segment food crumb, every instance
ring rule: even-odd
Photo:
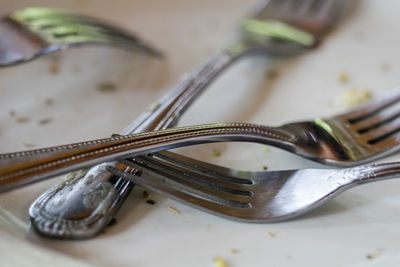
[[[16,117],[16,122],[19,123],[26,123],[30,121],[31,120],[27,117],[18,117],[17,119]]]
[[[49,67],[49,72],[53,75],[55,75],[59,73],[60,71],[60,67],[58,63],[56,62],[52,62]]]
[[[263,151],[265,152],[269,152],[270,151],[269,147],[263,147]]]
[[[221,152],[219,149],[215,148],[213,150],[213,155],[216,157],[220,157],[222,153]]]
[[[97,91],[98,90],[101,92],[112,92],[116,91],[117,88],[115,84],[111,82],[104,82],[100,83],[97,87]]]
[[[32,148],[36,146],[33,144],[28,143],[24,143],[24,147],[28,148]]]
[[[117,219],[116,218],[112,218],[108,224],[107,226],[112,227],[110,226],[114,226],[117,222]]]
[[[151,205],[154,205],[155,203],[156,202],[152,199],[147,199],[146,202],[147,203]]]
[[[268,166],[265,165],[261,168],[264,170],[268,170]]]
[[[380,64],[380,68],[383,72],[387,72],[389,71],[391,67],[388,62],[385,61]]]
[[[379,255],[379,253],[378,252],[374,252],[374,253],[367,254],[366,258],[367,256],[367,260],[368,259],[372,260],[378,257]]]
[[[272,232],[268,232],[268,235],[271,237],[276,237],[276,234]]]
[[[43,118],[45,119],[41,119],[39,122],[40,125],[44,125],[49,123],[49,121],[50,123],[52,119],[50,118]]]
[[[168,210],[169,209],[175,213],[178,214],[180,214],[180,211],[176,209],[171,206],[168,206]]]
[[[45,99],[45,104],[49,106],[53,105],[54,101],[52,100],[54,99],[49,98]]]
[[[235,248],[230,248],[231,253],[236,254],[240,251],[239,250]]]
[[[223,259],[221,257],[217,256],[214,260],[214,267],[227,267],[227,265]]]
[[[279,73],[278,70],[275,69],[271,69],[267,71],[266,76],[268,80],[272,81],[278,78],[279,77]]]
[[[363,103],[372,98],[372,95],[368,90],[364,89],[351,89],[353,90],[346,91],[342,96],[342,102],[345,106],[349,108],[354,107]]]
[[[347,84],[349,80],[349,77],[347,73],[343,72],[341,72],[338,77],[339,82],[342,84]]]

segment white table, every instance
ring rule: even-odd
[[[214,257],[221,256],[230,267],[285,266],[395,266],[399,263],[400,181],[394,180],[361,186],[344,193],[326,205],[300,218],[286,222],[271,224],[249,224],[227,220],[191,208],[157,195],[152,196],[156,204],[148,205],[142,197],[143,189],[136,187],[116,217],[117,223],[95,238],[83,241],[59,241],[41,237],[29,227],[28,209],[31,202],[60,178],[56,178],[41,183],[0,195],[0,236],[1,266],[126,266],[149,267],[212,266]],[[6,152],[108,136],[121,130],[152,103],[178,81],[180,75],[191,70],[229,40],[237,22],[247,11],[251,3],[238,0],[200,1],[168,0],[138,0],[96,1],[82,0],[78,1],[58,1],[57,5],[112,21],[137,33],[166,52],[168,58],[162,62],[116,50],[101,48],[76,49],[13,68],[0,69],[0,150]],[[244,121],[270,125],[278,125],[285,122],[335,114],[347,109],[340,100],[344,92],[356,88],[368,89],[376,98],[400,86],[400,74],[399,0],[383,1],[363,0],[354,14],[331,33],[319,48],[304,55],[283,60],[264,57],[247,57],[226,72],[193,106],[182,119],[180,125],[229,121]],[[206,161],[243,169],[261,170],[266,164],[270,169],[286,169],[310,167],[325,167],[272,147],[267,153],[262,145],[221,143],[179,150],[184,154]],[[51,1],[4,1],[0,2],[1,15],[28,5],[56,5]],[[107,81],[115,82],[117,89],[113,92],[106,93],[97,91],[98,84]],[[280,75],[275,81],[268,81],[266,73],[272,69],[278,70]],[[342,84],[338,77],[342,71],[349,75],[348,84]],[[52,64],[59,64],[59,73],[49,73]],[[217,158],[212,151],[216,148],[222,152]],[[180,214],[173,213],[167,206],[180,210]],[[397,155],[383,160],[386,161],[400,159]],[[28,118],[28,122],[18,123],[18,118]],[[41,119],[52,119],[46,124],[40,124]]]

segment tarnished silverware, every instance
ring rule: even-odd
[[[256,52],[264,52],[287,55],[296,54],[307,51],[314,47],[328,31],[341,15],[349,1],[336,0],[320,1],[309,0],[300,2],[291,0],[272,0],[260,2],[253,17],[242,22],[240,38],[222,50],[192,73],[187,76],[166,96],[154,105],[152,109],[137,120],[122,133],[124,134],[163,129],[175,125],[179,117],[194,100],[219,73],[229,65],[241,57]],[[70,175],[66,182],[62,182],[45,193],[31,206],[30,215],[34,227],[42,234],[60,238],[86,238],[98,233],[112,218],[125,199],[132,187],[132,183],[119,178],[104,170],[104,164],[88,171]]]
[[[57,9],[40,7],[29,7],[20,10],[16,10],[6,17],[0,20],[0,67],[10,66],[30,61],[41,56],[73,47],[88,45],[104,45],[133,50],[141,51],[153,55],[160,56],[161,53],[147,44],[136,36],[127,31],[94,18],[88,17]]]

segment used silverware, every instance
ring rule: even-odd
[[[139,118],[125,130],[124,134],[164,129],[175,125],[181,115],[194,100],[221,71],[241,57],[256,52],[264,52],[287,55],[308,51],[316,45],[340,16],[350,1],[336,0],[321,1],[307,0],[302,2],[291,0],[272,0],[260,2],[253,17],[242,22],[240,38],[222,50],[185,78],[167,95],[153,106],[151,110]],[[41,233],[48,236],[63,238],[86,238],[98,233],[112,218],[125,199],[131,189],[133,184],[125,179],[119,178],[104,170],[105,165],[92,168],[88,171],[70,175],[67,182],[62,182],[46,192],[32,204],[30,211],[32,225]]]
[[[20,10],[16,10],[8,16],[0,20],[0,67],[14,65],[30,61],[38,57],[69,48],[86,45],[104,45],[128,49],[137,50],[160,57],[161,53],[147,44],[131,33],[118,27],[105,23],[93,18],[72,13],[57,9],[40,7],[29,7]]]
[[[278,147],[316,161],[340,165],[346,165],[360,163],[379,158],[396,151],[400,148],[400,121],[398,120],[400,104],[400,92],[398,91],[385,98],[363,106],[352,111],[332,118],[286,124],[280,127],[271,127],[245,123],[223,123],[189,126],[123,136],[119,135],[109,138],[15,153],[0,154],[0,192],[38,181],[56,175],[109,160],[114,160],[145,153],[169,149],[177,147],[213,142],[232,141],[244,141],[261,143]],[[102,169],[118,169],[130,172],[124,164],[118,165],[105,165]]]
[[[344,191],[361,184],[400,177],[400,162],[366,165],[342,169],[306,169],[256,172],[235,170],[209,164],[181,156],[171,155],[167,152],[159,153],[153,158],[141,156],[133,160],[120,160],[130,167],[139,170],[139,174],[135,174],[116,169],[111,169],[115,174],[130,180],[146,188],[191,206],[213,214],[235,220],[258,223],[276,222],[294,218],[316,208]],[[179,158],[178,167],[172,163],[171,159],[175,161]],[[190,164],[183,166],[182,160]]]

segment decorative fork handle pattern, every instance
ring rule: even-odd
[[[273,128],[251,124],[237,123],[221,123],[219,124],[211,124],[174,128],[165,130],[128,135],[101,139],[68,145],[58,146],[28,151],[0,154],[0,191],[4,191],[17,187],[32,183],[57,175],[103,162],[145,153],[185,146],[212,142],[233,141],[248,141],[268,143],[278,140],[291,143],[296,137],[280,128]]]
[[[115,166],[119,163],[104,163],[93,167],[89,170],[70,174],[67,178],[46,192],[33,203],[29,211],[32,223],[36,229],[44,235],[61,238],[86,238],[92,236],[102,230],[112,218],[124,201],[132,188],[133,184],[125,179],[117,177],[106,170],[109,165]],[[191,74],[187,76],[169,93],[123,131],[123,135],[128,134],[163,129],[173,126],[185,110],[217,75],[239,57],[251,51],[252,48],[237,44],[229,49],[225,50],[211,58]]]

